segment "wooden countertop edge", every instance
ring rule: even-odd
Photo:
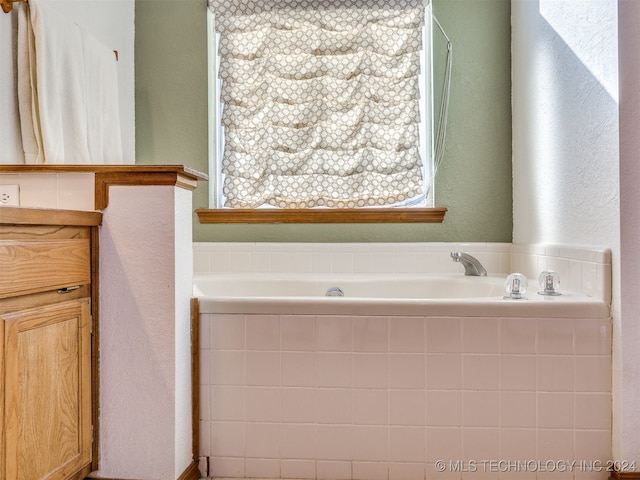
[[[48,165],[12,164],[0,165],[0,174],[5,173],[84,173],[107,174],[142,174],[165,173],[172,173],[181,174],[193,180],[206,181],[209,176],[188,166],[182,165],[105,165],[62,164]]]
[[[114,186],[173,186],[193,191],[197,186],[199,181],[208,181],[207,175],[192,168],[184,165],[44,165],[34,165],[15,164],[11,165],[0,165],[0,174],[13,174],[34,173],[45,174],[68,173],[89,173],[94,175],[94,210],[103,210],[109,205],[109,187]]]
[[[26,207],[0,206],[0,225],[61,225],[84,226],[98,226],[102,224],[102,213],[95,211],[63,210],[59,209],[36,208]]]

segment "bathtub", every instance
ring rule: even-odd
[[[511,478],[521,478],[520,465],[549,469],[566,462],[607,465],[611,458],[611,319],[606,302],[567,290],[557,297],[542,297],[532,285],[524,300],[503,300],[505,275],[466,278],[462,273],[421,275],[417,274],[223,274],[195,275],[194,292],[199,304],[200,354],[200,457],[206,457],[210,478],[366,479],[381,478],[390,480],[460,478],[463,465],[478,465],[478,478],[498,478],[490,464],[507,464]],[[325,296],[327,290],[338,286],[343,292],[343,297]],[[588,478],[606,480],[607,471]]]
[[[321,314],[336,315],[410,315],[546,317],[603,318],[610,314],[605,302],[579,293],[560,290],[563,295],[551,297],[537,294],[538,286],[530,284],[524,300],[505,299],[505,275],[491,275],[484,277],[465,276],[459,273],[415,274],[270,274],[208,273],[194,276],[194,297],[198,297],[200,312],[207,313]],[[340,292],[344,296],[327,296],[330,290]]]

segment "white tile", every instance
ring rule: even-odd
[[[276,459],[248,458],[245,461],[245,478],[280,478],[280,460]]]
[[[347,480],[351,479],[351,462],[347,461],[323,461],[319,460],[316,465],[316,474],[318,480]]]
[[[499,340],[498,319],[494,318],[471,317],[462,319],[462,328],[463,350],[466,353],[499,353]]]
[[[575,353],[578,355],[603,355],[610,356],[611,352],[611,331],[612,327],[610,319],[577,319],[574,324],[575,332]]]
[[[497,391],[499,386],[500,378],[500,372],[499,365],[500,355],[469,355],[463,354],[462,358],[463,362],[463,381],[462,385],[464,390],[484,390]]]
[[[386,352],[388,348],[388,330],[389,318],[385,317],[360,317],[353,317],[353,332],[354,352]]]
[[[352,421],[352,398],[350,389],[328,388],[318,388],[315,393],[315,400],[316,422],[320,424],[342,424],[349,425]]]
[[[275,459],[280,458],[280,440],[281,436],[280,429],[280,425],[276,423],[246,423],[245,433],[246,437],[245,442],[246,442],[244,455],[247,457],[252,457],[270,459]]]
[[[462,352],[462,320],[458,318],[451,318],[447,317],[441,318],[437,317],[427,318],[426,329],[426,353],[453,353]]]
[[[281,422],[282,393],[279,388],[265,387],[247,387],[244,389],[245,395],[245,420],[248,422]]]
[[[352,384],[352,354],[339,352],[318,352],[316,355],[316,384],[320,387],[344,387],[349,388]]]
[[[244,463],[245,478],[280,478],[280,460],[261,458],[247,458]]]
[[[463,391],[463,411],[462,418],[463,426],[468,427],[493,427],[499,425],[499,392]]]
[[[245,452],[245,424],[241,422],[212,422],[211,431],[211,455],[219,457],[242,457]]]
[[[420,427],[402,426],[391,426],[389,429],[389,460],[392,462],[424,462],[425,454],[425,446],[426,438],[425,429]]]
[[[543,393],[537,393],[537,427],[540,429],[569,429],[574,427],[574,395],[571,393]]]
[[[389,369],[388,384],[390,388],[405,389],[419,389],[425,387],[425,356],[422,354],[389,354]]]
[[[283,424],[281,427],[280,438],[282,459],[315,459],[317,454],[317,428],[315,425],[303,424]],[[306,468],[307,472],[309,468],[307,464]]]
[[[572,392],[574,388],[574,373],[575,369],[573,356],[547,355],[549,356],[539,356],[537,360],[537,390],[547,392]]]
[[[499,428],[476,428],[474,429],[465,429],[463,432],[463,459],[495,459],[499,458]]]
[[[249,351],[246,354],[246,384],[254,386],[278,386],[281,384],[280,365],[280,352],[271,352]]]
[[[315,460],[298,460],[284,459],[280,461],[281,474],[281,478],[288,479],[316,479],[316,464]]]
[[[392,317],[389,322],[389,351],[393,353],[423,353],[425,350],[425,319],[422,317]]]
[[[351,383],[354,388],[363,388],[386,389],[388,385],[388,374],[389,370],[388,355],[381,353],[357,353],[352,355],[352,378]]]
[[[350,253],[335,253],[331,255],[331,269],[332,273],[353,273],[354,265],[354,255]]]
[[[245,387],[241,386],[213,386],[210,390],[211,414],[211,419],[215,421],[245,421]]]
[[[536,394],[533,392],[500,392],[500,421],[499,425],[502,427],[512,428],[516,427],[521,428],[535,428],[536,424]]]
[[[611,360],[609,356],[600,355],[602,356],[575,356],[575,388],[576,392],[610,392],[612,383]]]
[[[426,391],[426,424],[430,427],[434,426],[441,427],[460,427],[462,424],[462,391]]]
[[[211,384],[216,385],[245,385],[245,356],[243,351],[213,351],[210,356],[211,368]]]
[[[20,174],[0,173],[0,185],[19,185],[20,181]]]
[[[352,349],[352,321],[351,317],[341,316],[320,316],[316,318],[316,346],[318,351],[325,351],[350,352]]]
[[[528,318],[508,318],[500,320],[500,350],[502,354],[531,354],[535,353],[536,341],[536,322]]]
[[[57,173],[57,183],[58,195],[57,202],[58,208],[66,209],[87,210],[95,210],[95,199],[94,188],[95,182],[93,173]]]
[[[425,394],[424,390],[389,390],[389,425],[414,426],[421,426],[425,425],[425,416],[426,412],[425,403]]]
[[[244,458],[214,457],[211,460],[211,469],[210,473],[213,478],[245,478],[244,462]]]
[[[316,425],[316,442],[317,453],[316,458],[319,460],[341,460],[348,461],[352,459],[353,446],[352,435],[353,430],[350,426],[342,425]]]
[[[315,351],[315,317],[310,315],[283,315],[280,319],[280,325],[281,345],[283,351]]]
[[[386,461],[388,453],[388,430],[386,426],[353,426],[353,460],[358,461]]]
[[[611,395],[607,393],[578,393],[575,397],[575,429],[609,430],[612,428],[611,421]]]
[[[212,349],[217,350],[239,350],[245,348],[245,316],[242,314],[211,314],[206,316],[210,321],[210,344]]]
[[[568,319],[555,319],[543,318],[537,320],[537,335],[536,339],[537,345],[537,354],[549,354],[568,355],[574,353],[573,322]]]
[[[49,208],[57,208],[58,199],[57,176],[54,174],[45,174],[30,173],[26,174],[20,174],[20,201],[22,206]]]
[[[434,462],[440,460],[448,461],[453,460],[462,459],[462,430],[460,427],[448,428],[432,427],[427,429],[426,434],[426,462]]]
[[[399,463],[389,462],[389,480],[398,480],[417,479],[417,480],[425,478],[425,463],[413,463],[405,462]]]
[[[352,462],[353,480],[388,480],[389,472],[388,466],[386,462],[359,462],[356,461]]]
[[[193,258],[194,264],[193,266],[195,274],[202,273],[206,273],[210,272],[210,253],[201,251],[194,251]]]
[[[459,354],[427,354],[426,359],[426,388],[429,390],[458,390],[462,388],[462,356]]]
[[[537,361],[536,356],[530,355],[500,355],[500,390],[505,391],[535,391],[537,380]]]
[[[245,320],[246,336],[246,348],[249,350],[267,350],[275,351],[280,349],[280,317],[276,315],[247,315]]]
[[[537,460],[546,461],[550,459],[569,459],[574,458],[574,431],[566,429],[538,429],[537,440]]]
[[[388,425],[388,394],[386,389],[352,389],[352,405],[353,409],[352,418],[354,424],[359,425]]]
[[[281,352],[281,382],[283,386],[308,387],[314,387],[316,384],[316,363],[315,354],[311,352]]]
[[[499,433],[500,435],[500,459],[510,460],[525,459],[536,459],[536,429],[532,428],[501,428]]]

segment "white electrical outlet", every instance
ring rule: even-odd
[[[17,206],[20,204],[19,195],[19,185],[0,185],[0,205],[9,206]]]

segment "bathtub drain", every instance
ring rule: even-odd
[[[338,287],[330,287],[326,292],[325,296],[336,297],[344,297],[344,292]]]

